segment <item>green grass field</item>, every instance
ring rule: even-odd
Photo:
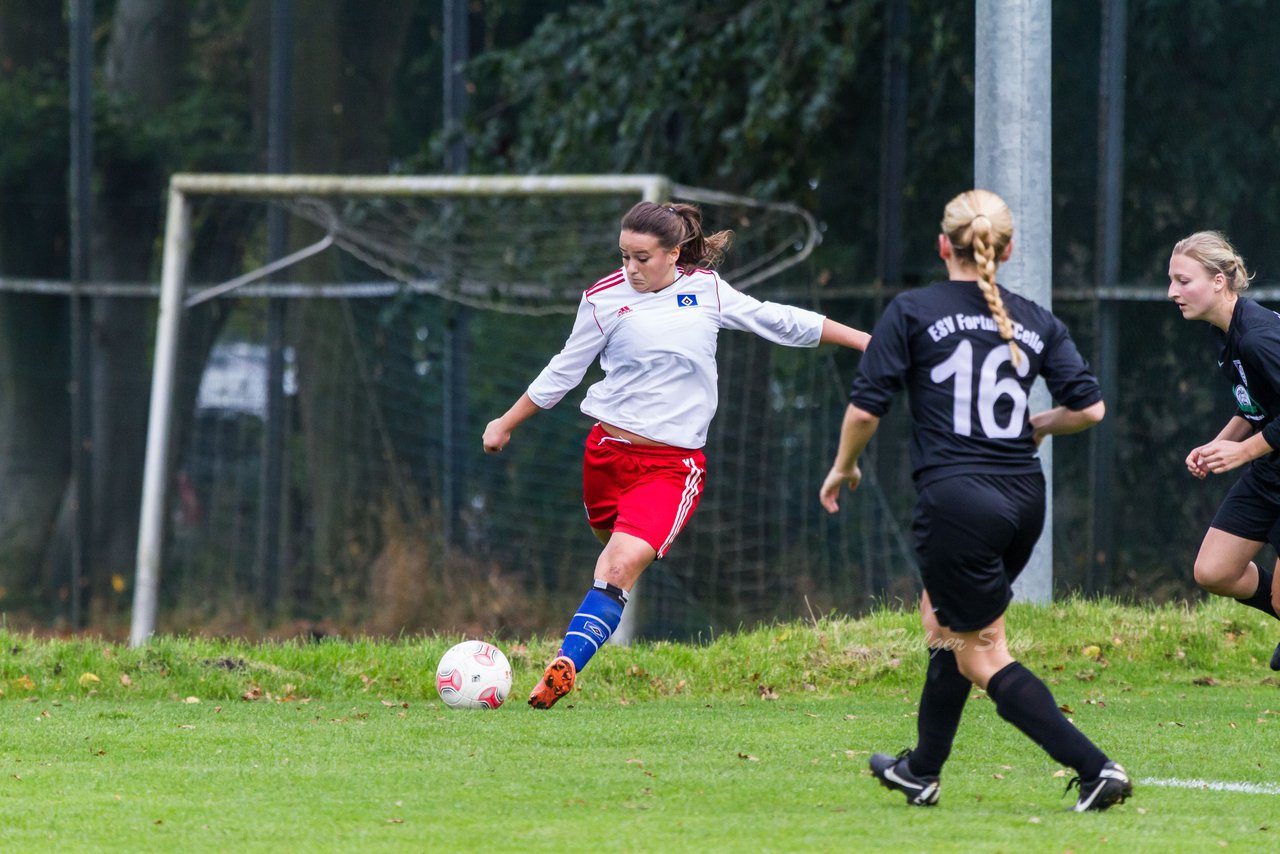
[[[1,632],[0,850],[257,851],[444,851],[486,849],[540,851],[1263,851],[1280,849],[1280,684],[1266,665],[1280,625],[1235,604],[1218,600],[1193,610],[1075,601],[1048,609],[1016,606],[1008,617],[1016,655],[1047,680],[1072,718],[1139,781],[1134,799],[1103,814],[1073,814],[1062,792],[1070,776],[1001,719],[981,691],[971,699],[936,809],[907,808],[901,795],[881,789],[864,768],[870,751],[893,752],[914,742],[916,697],[926,658],[914,614],[884,610],[862,620],[828,619],[735,632],[700,645],[658,643],[606,649],[582,675],[578,691],[549,712],[534,712],[522,702],[554,642],[499,640],[517,671],[512,699],[498,712],[451,712],[434,697],[434,664],[456,637],[265,644],[162,638],[140,651],[92,640],[50,641]],[[1247,789],[1215,791],[1172,784],[1195,779]]]

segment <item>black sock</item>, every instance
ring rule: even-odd
[[[937,776],[950,754],[952,745],[971,686],[970,681],[960,673],[952,650],[931,650],[926,678],[919,705],[917,746],[911,751],[908,764],[911,772],[919,776]]]
[[[1258,586],[1252,597],[1237,599],[1240,603],[1257,609],[1273,617],[1280,618],[1273,606],[1271,600],[1271,589],[1273,578],[1273,571],[1269,569],[1264,569],[1260,564],[1257,568],[1258,574]]]
[[[1074,768],[1083,780],[1092,780],[1098,776],[1107,760],[1106,756],[1063,715],[1047,686],[1037,677],[1015,660],[992,676],[987,687],[987,693],[995,703],[998,714],[1016,727],[1035,742],[1060,764]]]

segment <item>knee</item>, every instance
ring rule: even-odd
[[[944,642],[944,636],[942,628],[935,614],[930,611],[923,611],[921,621],[927,644],[932,649],[938,649],[947,648]]]
[[[985,663],[970,656],[956,655],[957,667],[961,675],[970,682],[984,688],[989,677]]]
[[[1247,563],[1241,566],[1233,566],[1225,564],[1210,557],[1200,556],[1196,561],[1193,570],[1194,580],[1200,587],[1208,592],[1218,594],[1228,590],[1237,579],[1244,574]]]
[[[594,577],[607,583],[629,592],[646,564],[625,553],[619,553],[606,549],[597,562],[594,573]]]
[[[602,558],[597,564],[594,577],[609,584],[625,589],[623,582],[628,574],[618,562]]]

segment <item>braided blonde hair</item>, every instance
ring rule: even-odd
[[[1024,356],[1014,340],[1014,327],[996,284],[996,272],[1000,258],[1013,236],[1013,219],[1007,204],[995,193],[982,189],[974,189],[957,195],[945,207],[941,229],[951,243],[957,257],[972,260],[978,268],[979,275],[978,284],[1002,338],[1009,343],[1012,363],[1016,369]]]

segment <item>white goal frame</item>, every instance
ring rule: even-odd
[[[672,183],[659,175],[459,176],[358,176],[231,174],[175,174],[170,181],[163,250],[160,298],[145,456],[130,643],[134,648],[145,643],[155,631],[162,555],[173,406],[183,313],[188,306],[186,268],[191,242],[191,196],[248,195],[263,198],[304,195],[389,196],[473,195],[484,196],[619,194],[634,192],[645,200],[660,201],[670,198]],[[330,237],[323,241],[210,290],[222,294],[267,276],[329,247]]]
[[[744,204],[793,214],[808,222],[809,234],[803,245],[785,259],[772,258],[735,285],[743,288],[805,259],[819,242],[819,232],[810,214],[796,205],[766,202],[712,190],[682,186],[658,174],[507,176],[363,176],[236,174],[183,174],[172,175],[169,185],[152,384],[145,455],[130,639],[133,648],[144,644],[155,633],[162,555],[173,408],[183,312],[195,304],[253,283],[328,248],[334,241],[332,234],[314,244],[235,279],[188,295],[186,268],[191,245],[191,198],[203,196],[249,196],[265,199],[308,195],[331,196],[450,196],[635,195],[638,200],[664,202],[674,197],[711,204]],[[623,641],[634,631],[628,619],[614,636]]]

